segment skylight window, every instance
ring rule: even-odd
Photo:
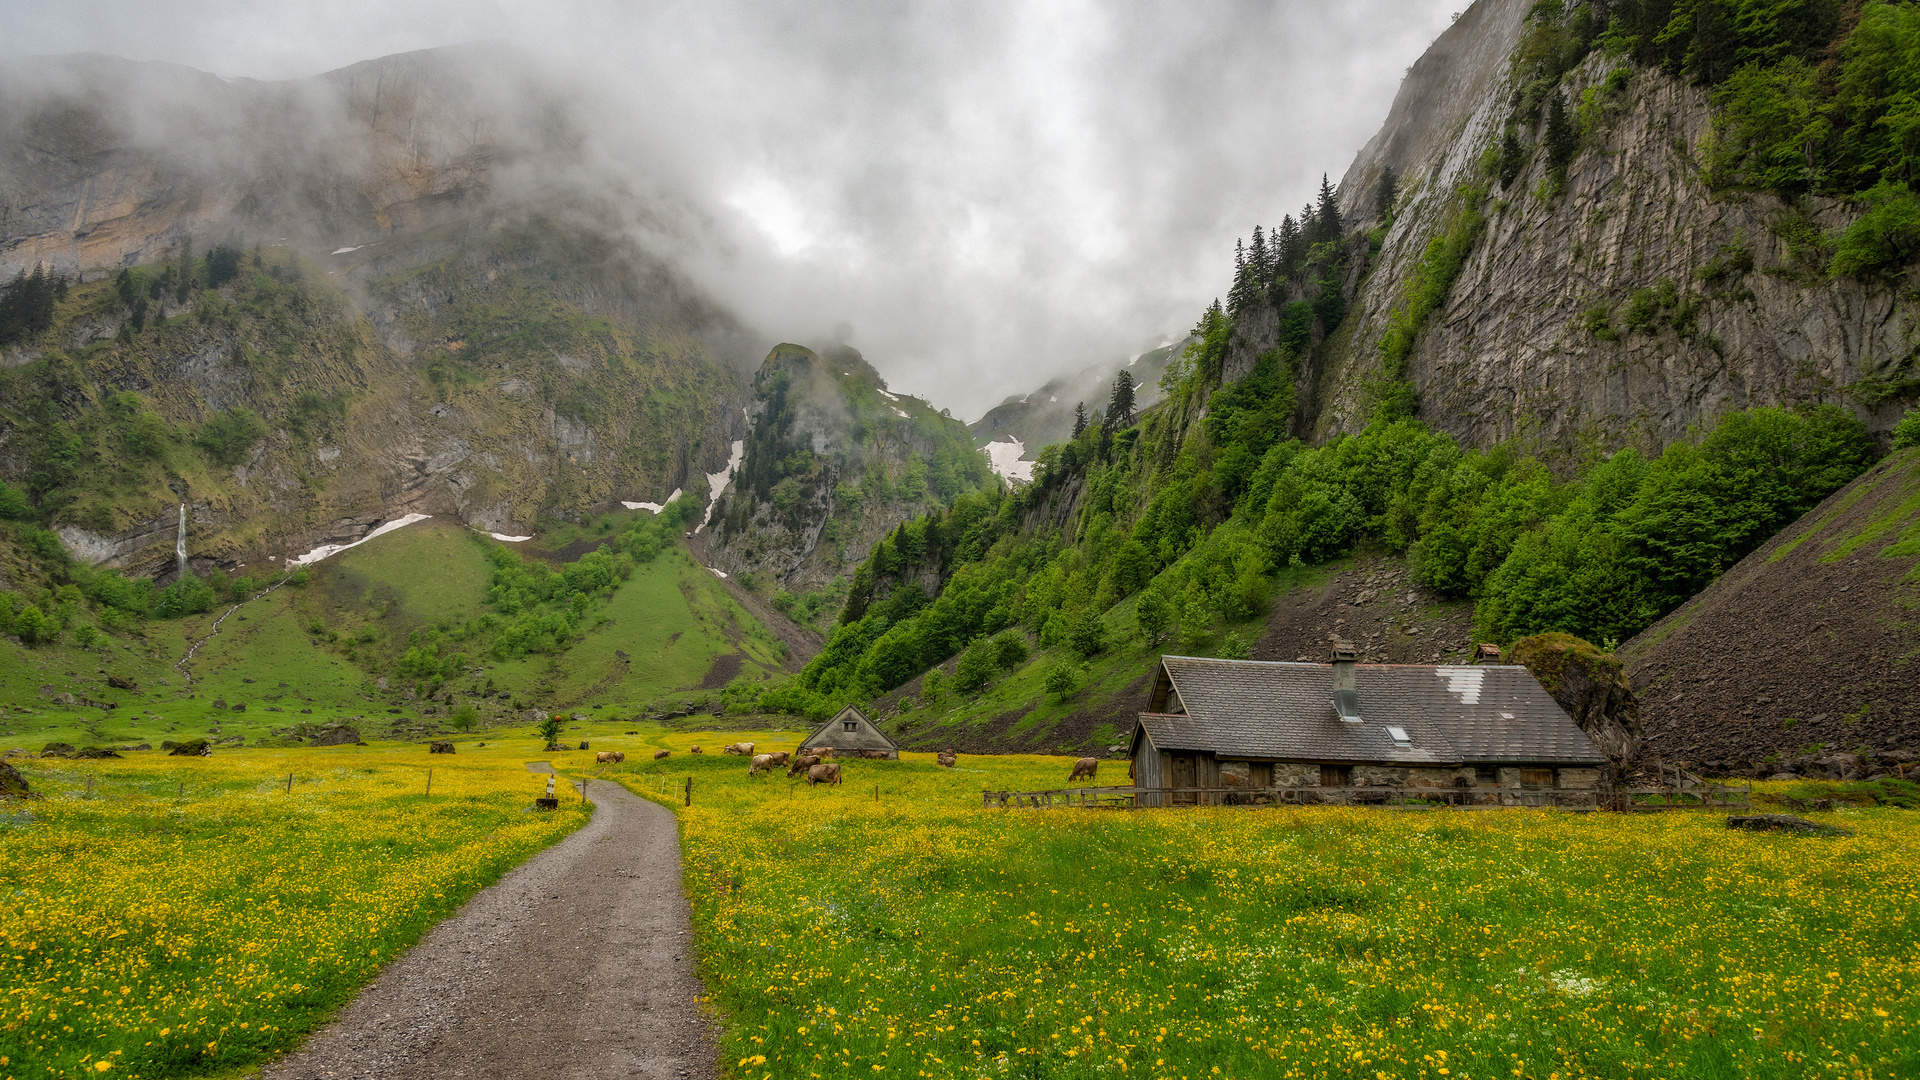
[[[1411,747],[1412,741],[1408,732],[1403,727],[1395,726],[1388,726],[1386,730],[1396,747],[1401,748]]]

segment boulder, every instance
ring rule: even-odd
[[[169,752],[170,756],[212,756],[208,740],[202,738],[188,740],[178,744]]]
[[[60,742],[50,742],[43,747],[42,755],[69,756],[75,752],[75,746]]]
[[[1733,815],[1726,820],[1729,829],[1742,829],[1752,831],[1783,831],[1824,835],[1851,835],[1852,830],[1837,826],[1818,823],[1789,814],[1758,814],[1754,815]]]
[[[122,756],[113,749],[98,747],[86,747],[75,752],[73,756],[80,759],[109,759],[118,758]]]
[[[137,689],[137,682],[131,679],[110,675],[107,679],[108,685],[115,688],[132,691]]]
[[[340,724],[327,726],[312,738],[310,745],[317,746],[356,745],[365,745],[356,727]]]
[[[1563,633],[1547,633],[1515,641],[1508,652],[1510,661],[1525,666],[1609,760],[1613,777],[1620,779],[1636,765],[1641,751],[1643,734],[1638,703],[1620,660],[1578,637]]]
[[[1817,767],[1824,770],[1826,779],[1841,781],[1855,781],[1864,779],[1868,772],[1865,760],[1859,755],[1848,753],[1835,753],[1816,762]]]
[[[54,694],[51,700],[54,704],[61,705],[71,705],[75,704],[75,696],[70,693],[63,692]]]
[[[0,798],[25,798],[30,792],[28,781],[10,764],[0,760]]]
[[[1788,772],[1781,772],[1774,774],[1767,778],[1772,781],[1796,781],[1801,779],[1798,775]]]
[[[433,754],[455,754],[454,744],[449,741],[433,741],[430,745],[429,752]]]

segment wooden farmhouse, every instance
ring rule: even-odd
[[[848,706],[832,719],[817,729],[801,744],[800,751],[802,755],[811,749],[830,748],[838,754],[856,754],[860,752],[879,751],[884,752],[888,760],[898,760],[899,746],[856,707]]]
[[[1606,758],[1524,666],[1362,665],[1345,645],[1336,647],[1331,663],[1246,661],[1164,656],[1154,675],[1147,711],[1139,716],[1130,744],[1138,806],[1249,801],[1370,801],[1368,789],[1446,789],[1452,801],[1492,803],[1536,802],[1524,792],[1592,792],[1600,787]]]

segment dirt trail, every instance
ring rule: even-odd
[[[681,886],[677,827],[672,812],[602,780],[587,789],[596,806],[592,822],[479,894],[388,969],[299,1052],[262,1072],[275,1080],[326,1078],[501,1077],[582,1080],[617,1077],[702,1080],[718,1076],[714,1027],[695,1002],[704,990],[694,971],[689,911]]]

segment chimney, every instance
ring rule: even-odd
[[[1355,672],[1358,649],[1353,644],[1341,642],[1333,645],[1332,664],[1334,676],[1333,689],[1333,704],[1342,722],[1357,724],[1363,722],[1359,713]]]

